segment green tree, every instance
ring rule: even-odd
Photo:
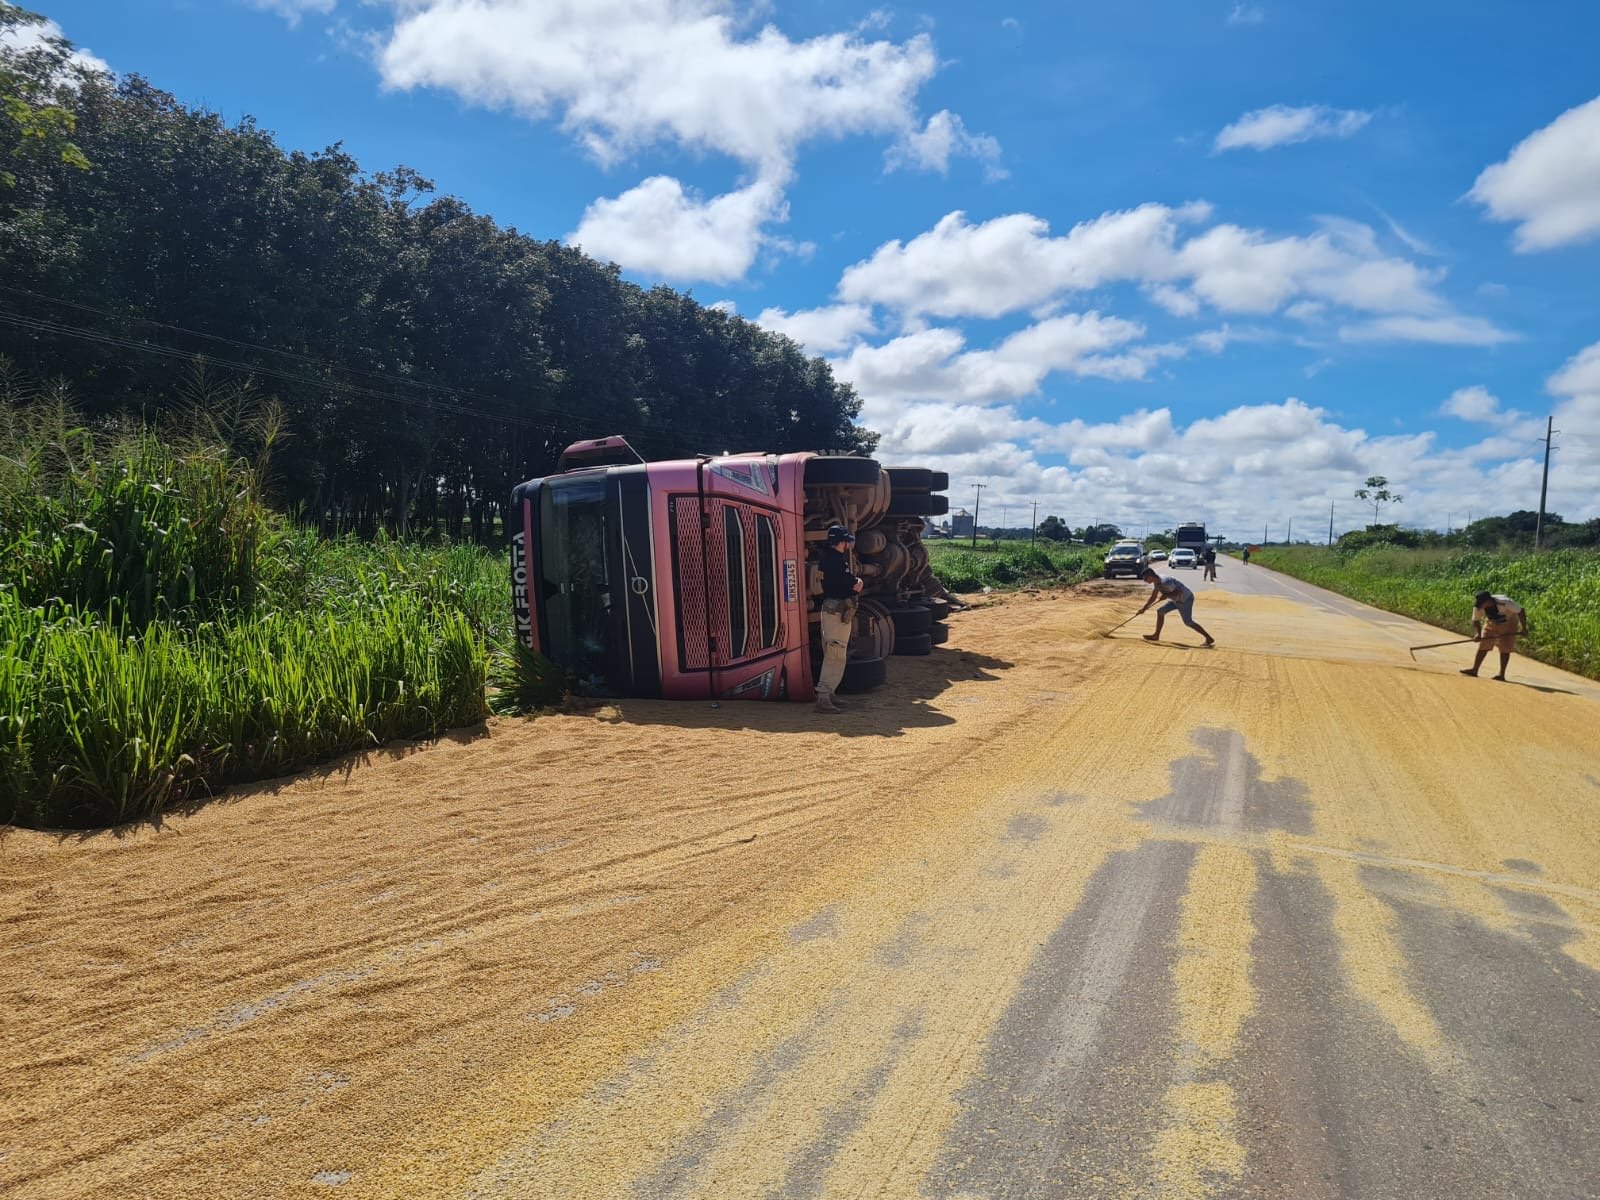
[[[1053,541],[1065,541],[1071,538],[1071,530],[1059,516],[1049,515],[1038,525],[1037,536]]]
[[[1365,485],[1354,492],[1354,497],[1372,505],[1374,512],[1373,525],[1377,526],[1380,522],[1381,509],[1383,505],[1392,503],[1397,504],[1403,502],[1403,497],[1389,489],[1389,482],[1386,477],[1377,475],[1366,478]]]
[[[85,71],[71,60],[71,44],[58,37],[45,36],[26,50],[0,43],[0,148],[12,163],[23,167],[33,162],[51,160],[82,170],[90,165],[80,148],[70,139],[76,128],[76,116],[66,104],[76,81]],[[45,25],[44,16],[0,0],[0,34]],[[18,179],[11,170],[0,167],[0,189],[15,188]]]

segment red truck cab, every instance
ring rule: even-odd
[[[563,454],[557,473],[516,486],[510,510],[513,599],[519,638],[572,673],[581,691],[594,695],[810,700],[819,647],[808,557],[834,519],[862,532],[858,570],[869,583],[851,652],[857,679],[882,681],[882,659],[895,651],[896,629],[924,621],[910,612],[933,584],[920,539],[924,510],[945,506],[929,487],[903,489],[896,506],[892,476],[871,459],[809,454],[741,454],[645,463],[620,436],[576,443]],[[929,472],[913,472],[912,483],[946,483]]]

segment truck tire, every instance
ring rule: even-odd
[[[942,622],[934,622],[929,628],[929,637],[932,645],[942,645],[948,641],[950,633],[949,626]]]
[[[899,636],[895,639],[894,648],[894,654],[908,656],[925,656],[931,653],[932,643],[930,635],[925,632]]]
[[[931,611],[926,607],[915,605],[890,610],[890,615],[893,621],[897,638],[906,635],[927,632],[933,620]]]
[[[947,620],[951,611],[951,606],[948,600],[932,598],[923,601],[923,605],[929,609],[933,622],[942,622]]]
[[[930,479],[929,490],[936,492],[946,491],[949,486],[949,476],[947,472],[939,471],[930,471]]]
[[[933,471],[921,468],[884,468],[885,473],[890,477],[893,487],[896,491],[913,492],[929,492]]]
[[[943,495],[931,494],[929,498],[930,504],[928,515],[933,516],[947,515],[949,510],[949,499]]]
[[[947,506],[946,497],[933,495],[925,491],[903,491],[896,489],[892,495],[885,515],[889,517],[912,516],[925,516],[935,514],[935,501]]]
[[[805,486],[873,486],[878,483],[882,469],[875,460],[850,456],[820,456],[807,460],[805,467]]]
[[[884,658],[864,658],[847,661],[838,690],[842,693],[857,693],[867,691],[882,685],[887,681],[887,664]]]

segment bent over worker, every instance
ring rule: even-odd
[[[1142,578],[1152,584],[1152,593],[1140,610],[1141,614],[1159,599],[1166,601],[1157,610],[1156,628],[1153,634],[1144,635],[1144,639],[1152,642],[1159,641],[1166,614],[1176,610],[1184,624],[1202,634],[1205,639],[1205,647],[1212,647],[1215,643],[1214,638],[1193,619],[1194,594],[1186,585],[1174,578],[1161,576],[1152,568],[1147,567],[1142,573]]]
[[[842,678],[862,580],[850,572],[846,555],[855,538],[844,526],[834,525],[827,530],[827,544],[819,553],[818,560],[822,573],[823,599],[821,617],[821,630],[824,654],[815,689],[815,707],[818,712],[835,713],[841,711],[834,699],[834,694]]]
[[[1474,634],[1478,639],[1475,661],[1471,668],[1462,669],[1462,674],[1476,677],[1491,647],[1499,650],[1500,672],[1492,678],[1503,682],[1506,678],[1506,669],[1518,635],[1528,633],[1529,627],[1525,610],[1507,596],[1481,591],[1475,595],[1472,618]]]

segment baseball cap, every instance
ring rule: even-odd
[[[848,542],[854,542],[856,537],[843,526],[835,524],[829,527],[827,534],[827,543],[832,544],[843,541]]]
[[[1485,605],[1493,599],[1492,594],[1486,591],[1481,591],[1475,594],[1474,600],[1476,605],[1481,606]]]

